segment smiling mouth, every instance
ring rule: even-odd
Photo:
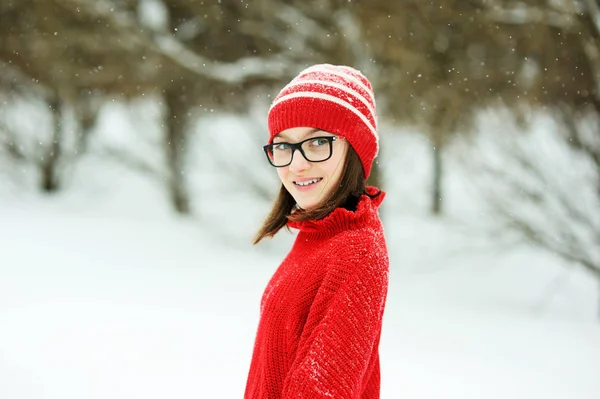
[[[302,182],[298,182],[294,181],[294,185],[300,186],[303,187],[308,186],[319,182],[323,179],[321,178],[316,178],[314,179]]]

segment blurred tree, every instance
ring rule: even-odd
[[[257,84],[279,78],[291,64],[274,51],[271,57],[257,56],[252,49],[253,40],[231,29],[232,22],[241,20],[241,5],[180,1],[138,0],[93,2],[82,0],[24,0],[19,2],[0,0],[0,60],[31,79],[30,84],[38,85],[45,91],[56,93],[59,102],[74,109],[82,130],[79,151],[84,151],[98,108],[98,98],[113,96],[132,98],[147,93],[160,93],[165,96],[166,114],[165,150],[169,172],[167,182],[174,207],[179,212],[189,212],[189,203],[184,180],[186,129],[194,108],[242,107],[244,97],[237,94]],[[52,146],[48,153],[60,158],[64,151],[58,151],[56,140],[51,140]],[[273,51],[266,44],[265,51]]]
[[[63,103],[59,96],[53,95],[48,98],[48,107],[52,115],[51,124],[52,135],[46,148],[39,160],[41,175],[41,186],[44,191],[50,193],[58,190],[59,184],[58,169],[62,151],[63,133]]]
[[[193,2],[178,0],[139,0],[137,5],[138,19],[142,26],[147,26],[166,52],[179,59],[184,59],[189,68],[178,72],[161,88],[165,106],[165,149],[169,175],[169,190],[176,210],[184,214],[190,212],[190,200],[185,178],[187,143],[193,122],[198,116],[198,110],[243,111],[248,98],[244,93],[257,85],[276,80],[281,72],[272,73],[273,67],[263,69],[267,64],[274,65],[266,49],[271,50],[268,39],[255,35],[253,31],[246,32],[238,25],[243,21],[260,25],[264,10],[259,1],[248,12],[248,5],[241,2]],[[163,14],[162,22],[147,16]],[[280,65],[288,65],[282,61],[277,70],[286,70]],[[197,71],[208,67],[210,72]],[[151,6],[156,11],[147,10]]]
[[[572,263],[578,264],[600,284],[600,138],[598,134],[600,118],[597,114],[573,110],[569,107],[555,109],[550,113],[532,109],[531,116],[538,124],[535,129],[530,130],[512,111],[501,114],[503,128],[496,128],[488,123],[488,129],[496,129],[493,133],[483,132],[475,138],[469,151],[470,156],[461,160],[467,167],[469,182],[473,184],[492,218],[492,222],[485,228],[492,230],[494,234],[515,233],[518,241],[531,243]],[[489,111],[498,114],[500,110]]]
[[[46,193],[52,193],[60,189],[65,166],[73,162],[78,155],[78,147],[66,143],[75,141],[76,130],[79,126],[72,120],[73,112],[65,102],[54,92],[43,90],[29,83],[15,87],[13,91],[0,90],[0,96],[4,98],[0,107],[0,153],[12,160],[15,170],[23,170],[25,166],[33,166],[38,173],[39,189]],[[4,66],[3,70],[10,78],[13,84],[24,77],[14,73]],[[23,112],[27,112],[30,118],[23,118]],[[5,75],[0,81],[7,79]],[[13,111],[17,115],[10,115]]]
[[[432,147],[433,177],[431,188],[431,209],[434,214],[442,213],[443,193],[443,151],[453,134],[470,130],[473,117],[482,106],[503,99],[509,103],[521,95],[522,87],[518,86],[514,75],[523,68],[523,58],[513,52],[511,43],[524,34],[506,29],[502,30],[486,16],[486,1],[444,0],[434,2],[410,1],[392,2],[381,1],[356,3],[356,14],[364,28],[365,45],[369,48],[379,78],[377,90],[385,100],[381,105],[382,111],[392,122],[414,124],[427,133],[430,138]]]
[[[530,119],[541,111],[552,117],[556,125],[558,143],[552,142],[552,137],[538,143],[527,151],[516,142],[498,146],[498,151],[518,169],[508,167],[498,168],[481,162],[477,170],[493,178],[493,186],[483,175],[482,192],[491,194],[500,191],[502,195],[488,195],[488,202],[509,228],[531,242],[569,261],[579,264],[600,283],[600,151],[600,24],[600,8],[598,2],[593,0],[579,1],[569,0],[558,3],[535,1],[525,3],[496,2],[489,4],[488,17],[502,27],[514,28],[519,27],[527,32],[512,50],[527,60],[527,74],[523,78],[527,88],[515,104],[508,104],[516,113],[519,122],[526,127]],[[543,160],[550,145],[555,146],[549,160]],[[577,167],[577,175],[568,173],[571,167]]]
[[[0,58],[6,70],[19,71],[11,74],[12,83],[3,78],[2,88],[12,100],[28,98],[35,102],[32,97],[22,96],[19,91],[38,92],[38,98],[45,98],[52,116],[53,132],[47,140],[40,141],[45,147],[39,158],[30,161],[38,164],[41,178],[40,188],[47,192],[56,191],[60,186],[61,175],[58,166],[67,167],[70,161],[85,151],[89,135],[94,125],[99,107],[98,96],[117,92],[122,95],[138,95],[145,88],[139,82],[149,82],[157,75],[152,72],[141,75],[135,60],[145,57],[148,51],[130,36],[125,41],[118,29],[114,29],[107,15],[108,10],[102,4],[64,0],[51,0],[47,1],[31,0],[16,1],[0,0]],[[62,130],[65,112],[73,110],[78,135],[76,148],[72,151],[65,151],[64,147],[66,138]],[[14,148],[20,147],[18,143],[31,138],[17,132],[13,137]]]

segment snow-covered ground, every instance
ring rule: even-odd
[[[242,398],[263,289],[294,237],[284,233],[273,241],[253,248],[248,242],[269,204],[252,199],[216,168],[202,176],[195,208],[198,216],[188,219],[171,215],[161,190],[146,177],[128,172],[109,162],[91,158],[82,161],[66,192],[48,199],[0,189],[0,399]],[[600,394],[600,322],[596,319],[597,285],[576,268],[566,267],[559,259],[528,246],[495,242],[451,214],[439,220],[429,218],[424,210],[427,146],[422,140],[408,137],[382,140],[395,141],[394,157],[385,158],[389,188],[383,212],[391,258],[391,282],[381,345],[382,399],[427,398],[597,399]],[[459,208],[467,202],[449,178],[449,208]]]

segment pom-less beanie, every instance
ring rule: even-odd
[[[369,177],[373,161],[377,155],[379,147],[378,141],[376,107],[372,86],[368,79],[358,70],[348,66],[317,64],[304,70],[282,89],[272,103],[268,114],[269,144],[278,133],[287,129],[297,127],[311,127],[345,137],[358,155],[362,163],[365,179]]]

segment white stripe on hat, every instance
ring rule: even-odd
[[[343,91],[355,97],[361,101],[368,109],[372,115],[372,116],[375,121],[375,110],[371,104],[359,93],[350,87],[339,83],[327,80],[316,79],[318,80],[295,80],[289,83],[282,91],[283,92],[287,90],[292,87],[305,84],[321,84],[327,86],[334,87]]]
[[[308,68],[301,72],[301,74],[294,79],[299,79],[306,74],[314,72],[322,72],[338,76],[351,81],[360,86],[363,90],[369,94],[370,99],[373,104],[375,104],[375,100],[374,95],[372,90],[363,83],[360,79],[353,75],[341,71],[337,69],[330,69],[322,65],[315,65]]]
[[[366,116],[355,107],[351,104],[337,97],[330,95],[322,93],[316,92],[295,92],[283,96],[274,101],[270,108],[273,109],[276,105],[291,99],[298,98],[315,98],[333,102],[344,107],[358,116],[369,129],[374,136],[378,144],[378,135],[376,129]]]

